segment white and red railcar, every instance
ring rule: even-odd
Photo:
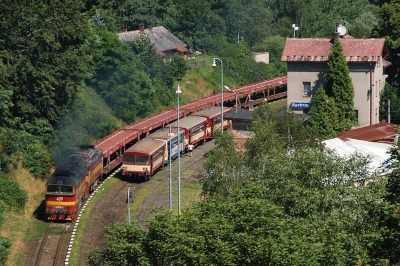
[[[190,115],[193,116],[199,116],[204,117],[206,118],[208,123],[207,130],[206,135],[207,133],[207,138],[209,138],[213,136],[218,132],[221,130],[221,107],[219,106],[213,106],[201,110]],[[223,124],[223,129],[227,129],[231,127],[231,121],[229,120],[224,119]],[[222,111],[224,115],[228,113],[233,109],[229,107],[224,107],[223,106]]]
[[[132,178],[143,177],[145,181],[148,181],[153,174],[158,170],[164,166],[166,160],[168,160],[168,146],[166,140],[158,139],[144,138],[125,151],[123,155],[122,174],[124,176],[128,176]]]

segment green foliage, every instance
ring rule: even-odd
[[[389,116],[388,115],[388,100],[390,100],[390,115],[391,123],[398,124],[400,123],[400,92],[398,88],[398,87],[390,85],[389,83],[385,83],[384,89],[380,96],[379,115],[382,120],[384,120],[388,121]]]
[[[328,59],[328,65],[329,71],[325,75],[325,83],[326,83],[324,87],[327,95],[333,98],[336,103],[340,103],[341,108],[338,109],[339,119],[345,115],[346,117],[346,127],[356,124],[355,118],[354,99],[354,87],[351,80],[349,68],[343,54],[343,50],[339,39],[335,37],[331,52]]]
[[[36,177],[44,178],[48,176],[51,165],[51,159],[47,147],[41,142],[40,138],[32,135],[26,132],[2,128],[4,129],[0,129],[0,142],[3,146],[3,152],[5,156],[2,156],[1,163],[2,170],[7,172],[9,167],[15,167],[21,159],[24,166],[29,169],[32,175]]]
[[[268,66],[272,68],[271,72],[278,76],[283,76],[287,74],[287,66],[284,62],[280,62],[284,47],[286,42],[286,38],[277,35],[271,36],[266,38],[260,42],[257,43],[252,49],[253,52],[269,52],[269,62]]]
[[[150,258],[146,257],[146,254],[143,245],[145,234],[141,227],[134,223],[129,225],[123,224],[115,224],[104,231],[109,240],[109,244],[106,250],[102,251],[96,249],[87,254],[86,261],[91,265],[116,265],[114,266],[130,264],[131,265],[150,265]]]
[[[324,140],[336,137],[340,129],[338,117],[338,108],[334,100],[326,95],[324,88],[322,86],[317,89],[315,96],[314,95],[313,99],[312,107],[308,113],[311,117],[307,122],[307,124],[318,132],[320,139]]]
[[[5,264],[7,261],[8,256],[10,252],[9,249],[11,246],[11,242],[6,238],[2,236],[0,236],[0,264],[6,265]]]
[[[81,144],[93,144],[96,140],[106,136],[110,133],[123,125],[121,121],[117,119],[112,115],[112,111],[96,92],[92,89],[86,87],[81,90],[70,110],[61,118],[59,123],[56,128],[55,135],[55,142],[52,149],[52,156],[53,160],[56,164],[77,149]]]
[[[204,165],[205,173],[208,177],[204,183],[203,181],[203,197],[207,197],[216,194],[220,194],[228,197],[235,194],[240,187],[248,180],[241,178],[247,174],[250,170],[241,159],[242,156],[234,149],[233,135],[229,132],[225,132],[224,134],[217,134],[216,139],[215,148],[211,151],[207,157],[207,161]]]
[[[78,1],[67,1],[55,1],[45,4],[39,1],[24,1],[17,4],[7,1],[0,3],[0,11],[3,15],[0,20],[0,52],[0,60],[7,68],[6,81],[1,89],[3,98],[6,91],[13,91],[12,95],[8,94],[13,105],[8,104],[8,109],[13,118],[6,116],[7,120],[2,120],[2,124],[15,129],[26,130],[33,135],[38,135],[43,132],[38,129],[45,119],[45,124],[54,125],[57,121],[63,109],[73,101],[79,83],[85,77],[91,75],[92,71],[90,64],[91,34],[87,22],[87,18],[81,13],[82,3]]]
[[[188,64],[186,62],[182,56],[178,55],[174,56],[173,57],[169,63],[169,65],[174,74],[173,74],[176,79],[178,80],[182,80],[182,77],[185,76],[186,72],[189,68]]]
[[[273,11],[263,0],[249,1],[231,0],[233,1],[227,1],[223,14],[227,27],[227,34],[228,40],[232,43],[240,41],[246,42],[251,48],[257,43],[263,40],[271,34],[273,30],[273,28],[269,26],[273,23],[274,17]]]
[[[27,203],[28,197],[27,192],[22,189],[18,183],[7,178],[3,172],[0,172],[0,201],[2,206],[8,211],[12,210],[15,211],[19,211],[23,210],[26,203]]]

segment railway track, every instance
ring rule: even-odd
[[[71,223],[62,223],[64,224],[56,223],[50,223],[41,242],[36,260],[34,266],[52,266],[63,265],[63,259],[65,259],[61,256],[62,249],[64,245],[63,244],[67,230],[70,228]]]
[[[96,226],[92,226],[91,231],[91,248],[98,247],[102,247],[106,240],[106,238],[103,232],[104,227],[110,226],[115,223],[124,221],[126,218],[126,203],[127,193],[128,187],[131,187],[131,191],[133,195],[144,185],[142,184],[133,184],[126,181],[118,182],[113,188],[111,193],[107,193],[102,201],[103,203],[99,205],[96,205],[95,209],[91,213],[97,220]]]

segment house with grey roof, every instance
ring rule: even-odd
[[[380,93],[383,89],[385,82],[384,68],[391,64],[387,60],[389,53],[385,39],[357,39],[345,34],[337,33],[343,49],[343,53],[349,66],[350,74],[354,88],[354,103],[359,126],[367,126],[375,124],[379,122],[379,111]],[[286,42],[282,56],[281,61],[287,63],[287,99],[289,107],[296,113],[307,113],[311,106],[312,102],[312,97],[320,86],[324,84],[324,75],[328,70],[327,62],[332,46],[332,39],[290,38]]]
[[[139,34],[142,34],[149,38],[150,42],[154,45],[156,50],[159,55],[165,58],[171,58],[173,54],[178,53],[185,55],[191,52],[187,49],[187,45],[184,43],[162,26],[153,27],[150,23],[145,29],[144,25],[140,25],[139,30],[129,31],[124,27],[122,32],[118,34],[120,40],[126,42],[133,42]]]

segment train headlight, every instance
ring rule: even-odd
[[[145,167],[144,166],[143,171],[147,172],[148,170],[149,169]]]
[[[123,166],[122,169],[125,170],[128,168],[125,166]]]

